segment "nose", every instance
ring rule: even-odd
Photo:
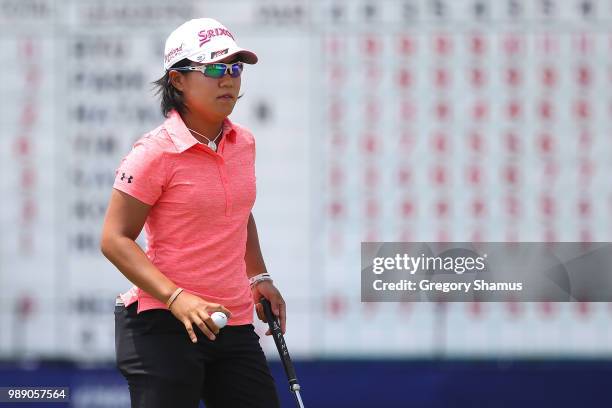
[[[233,79],[230,74],[229,68],[227,68],[224,75],[220,78],[219,79],[219,86],[222,87],[232,86],[233,84]]]

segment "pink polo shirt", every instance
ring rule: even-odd
[[[157,268],[178,286],[206,300],[224,305],[233,313],[228,325],[240,325],[253,323],[253,302],[246,272],[245,257],[248,218],[256,198],[256,180],[254,168],[255,146],[253,135],[246,129],[226,119],[223,126],[223,134],[217,152],[200,143],[193,137],[176,111],[172,111],[168,119],[159,127],[139,139],[117,169],[113,187],[130,195],[152,207],[145,223],[148,245],[146,255]],[[166,308],[164,304],[136,286],[121,295],[126,306],[138,301],[138,312],[151,309]]]

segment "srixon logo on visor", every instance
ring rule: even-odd
[[[208,42],[214,37],[224,35],[229,37],[235,40],[231,33],[227,30],[223,28],[215,28],[217,29],[205,30],[201,30],[198,34],[200,39],[199,46],[201,47]]]

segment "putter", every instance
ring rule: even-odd
[[[284,368],[290,387],[290,391],[293,392],[296,399],[297,405],[300,408],[304,408],[304,406],[300,394],[300,386],[284,339],[279,322],[272,311],[270,302],[266,298],[261,298],[260,301],[264,310],[264,313],[271,333],[282,361]]]

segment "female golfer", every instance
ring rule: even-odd
[[[270,301],[285,331],[285,303],[267,273],[260,249],[255,221],[251,212],[256,194],[254,165],[255,145],[251,131],[228,120],[238,98],[244,64],[255,64],[258,58],[254,53],[238,47],[231,32],[215,19],[203,18],[188,21],[171,33],[165,44],[164,76],[155,83],[161,96],[161,109],[167,120],[138,140],[118,167],[101,237],[101,251],[135,286],[117,298],[115,313],[117,366],[128,382],[132,407],[195,408],[202,399],[208,408],[229,407],[275,407],[279,405],[276,389],[252,323],[254,305],[263,296]],[[225,313],[229,319],[227,326],[220,330],[210,317],[217,311]],[[148,241],[146,254],[135,242],[144,225]],[[266,321],[259,304],[256,312],[262,321]]]

